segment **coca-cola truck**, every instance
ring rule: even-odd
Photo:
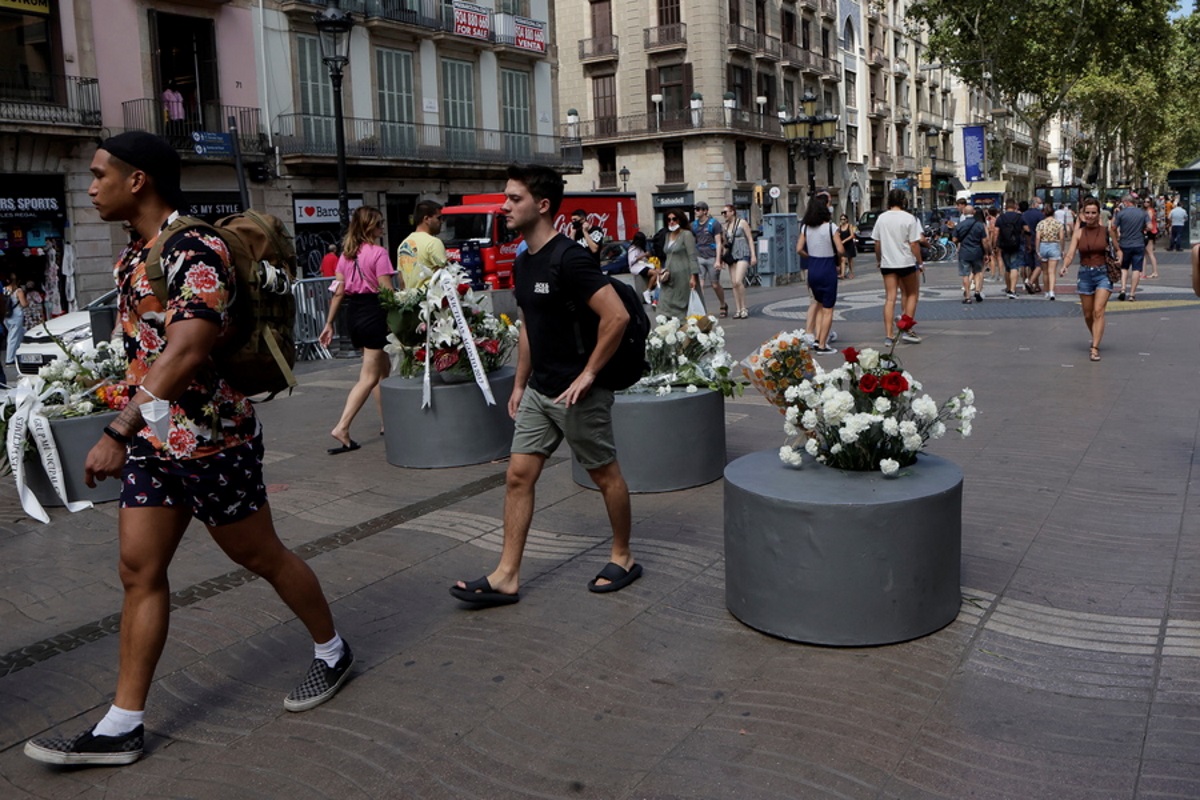
[[[491,289],[512,288],[512,269],[521,236],[507,229],[502,210],[505,198],[502,193],[465,195],[460,205],[445,206],[442,210],[443,226],[440,235],[451,260],[462,260],[462,246],[469,241],[478,247],[482,264],[482,282]],[[566,193],[554,221],[557,230],[569,236],[571,213],[577,209],[585,209],[589,226],[601,230],[605,241],[629,241],[638,230],[638,214],[636,194],[613,192],[609,193]]]

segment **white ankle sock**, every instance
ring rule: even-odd
[[[123,709],[112,705],[106,715],[93,729],[93,734],[99,736],[120,736],[133,730],[143,723],[144,715],[144,710],[134,711]]]
[[[314,643],[315,658],[323,660],[330,667],[334,667],[344,652],[344,646],[342,638],[335,632],[334,637],[329,641],[323,644],[319,643]]]

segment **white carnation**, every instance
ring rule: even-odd
[[[946,432],[946,427],[944,423],[939,421],[932,426],[931,435],[935,439],[943,437]]]
[[[802,463],[802,455],[800,451],[786,445],[780,448],[779,455],[782,462],[790,466],[800,466]]]
[[[923,445],[923,439],[918,435],[911,436],[905,436],[902,441],[902,444],[905,450],[912,452],[919,450]]]
[[[970,421],[964,421],[959,429],[963,437],[970,437],[972,430],[972,425]]]
[[[845,415],[853,411],[854,405],[853,395],[846,391],[834,391],[830,397],[824,401],[822,412],[827,422],[831,424],[839,424]]]
[[[883,475],[888,476],[894,476],[897,472],[899,468],[899,463],[892,459],[884,459],[880,461],[880,469]]]
[[[835,455],[839,454],[842,450],[842,445],[838,443],[834,443],[830,449],[830,454]]]
[[[894,417],[886,417],[883,421],[882,426],[883,432],[888,436],[896,436],[899,432],[900,425]]]
[[[891,400],[886,397],[877,397],[874,402],[874,408],[877,413],[883,414],[889,411],[892,406]]]
[[[916,423],[910,420],[905,420],[899,424],[899,432],[902,436],[907,437],[913,436],[917,434],[917,427]]]
[[[938,413],[938,408],[936,402],[927,395],[923,395],[912,402],[912,408],[915,415],[922,420],[930,420],[935,418]]]
[[[816,427],[818,423],[818,416],[814,410],[810,409],[805,411],[800,420],[802,426],[805,428],[810,430]]]
[[[819,444],[815,438],[810,438],[805,445],[805,449],[810,455],[814,457],[818,456],[819,450]]]
[[[961,395],[964,404],[969,405],[973,405],[975,401],[975,396],[973,391],[969,388],[964,388]]]
[[[686,388],[685,392],[689,394],[693,394],[698,391],[697,387],[693,384],[689,384]]]

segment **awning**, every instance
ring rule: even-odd
[[[1003,194],[1007,192],[1008,181],[978,181],[970,184],[969,191],[973,194],[979,193],[998,194]]]

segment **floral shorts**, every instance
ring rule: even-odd
[[[124,480],[120,498],[120,508],[163,507],[177,507],[189,509],[191,514],[207,526],[218,527],[242,520],[266,505],[267,498],[262,468],[264,449],[260,432],[249,442],[206,457],[184,460],[153,458],[129,459],[124,468]]]

